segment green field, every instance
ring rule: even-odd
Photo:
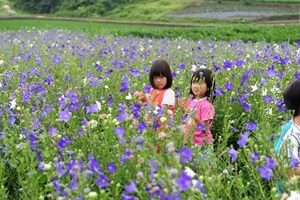
[[[75,31],[80,31],[92,36],[97,35],[132,36],[137,37],[160,38],[187,38],[195,41],[202,40],[228,41],[241,40],[246,42],[250,41],[255,42],[262,41],[274,43],[288,42],[293,43],[299,41],[300,35],[299,25],[277,26],[253,25],[249,24],[239,25],[209,26],[187,27],[179,27],[157,26],[129,24],[122,24],[102,23],[74,21],[44,20],[46,19],[24,20],[19,19],[17,20],[0,20],[0,30],[4,31],[9,30],[16,31],[22,29],[63,29]]]

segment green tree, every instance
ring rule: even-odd
[[[13,3],[13,7],[26,12],[33,13],[41,14],[46,13],[53,13],[57,11],[57,7],[59,3],[59,0],[9,0]]]

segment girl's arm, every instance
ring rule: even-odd
[[[188,105],[187,104],[186,100],[179,98],[178,101],[178,105],[182,111],[183,113],[188,114],[190,110]]]
[[[147,95],[142,92],[140,92],[136,91],[134,94],[135,98],[139,99],[141,102],[147,103],[151,103],[150,99],[147,97]]]

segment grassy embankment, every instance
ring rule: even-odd
[[[125,6],[121,10],[117,9],[111,12],[106,16],[100,18],[96,17],[87,19],[76,19],[54,18],[54,16],[43,16],[45,19],[40,19],[28,20],[0,20],[0,29],[5,30],[17,30],[21,28],[34,28],[45,29],[58,28],[83,31],[91,35],[100,34],[110,34],[122,36],[132,35],[137,37],[164,38],[164,37],[175,38],[181,37],[196,40],[208,39],[229,41],[238,40],[257,42],[258,41],[274,42],[278,43],[288,41],[292,43],[298,41],[300,37],[299,25],[297,24],[286,26],[264,26],[254,25],[253,21],[247,20],[235,19],[222,19],[184,18],[166,17],[171,13],[185,13],[197,11],[200,12],[211,9],[214,11],[224,12],[232,9],[241,10],[249,9],[255,11],[261,11],[261,8],[255,4],[246,5],[244,2],[239,3],[235,2],[223,1],[221,5],[214,2],[203,1],[202,3],[190,0],[182,1],[176,0],[171,5],[169,0],[151,2],[147,1]],[[284,12],[296,13],[295,7],[287,7],[280,12]],[[10,14],[15,17],[24,17],[28,15],[17,12],[17,14]],[[0,0],[1,7],[9,2],[6,0]],[[283,2],[285,3],[292,2],[292,0]],[[85,21],[80,23],[76,20]],[[49,20],[51,19],[60,19],[58,20]]]

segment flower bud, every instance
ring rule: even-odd
[[[98,195],[97,192],[92,191],[88,193],[88,197],[92,199],[97,199]],[[101,192],[102,194],[102,189]]]

